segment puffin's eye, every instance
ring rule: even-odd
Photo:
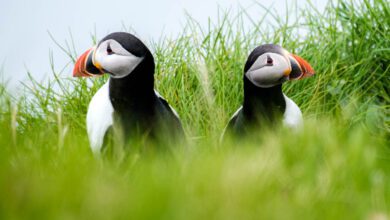
[[[267,57],[267,64],[273,64],[273,60],[268,54]]]
[[[114,53],[111,48],[109,43],[106,50],[106,51],[108,55],[110,55]]]

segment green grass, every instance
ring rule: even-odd
[[[374,219],[389,218],[390,212],[390,71],[389,4],[384,0],[331,2],[323,14],[310,7],[303,9],[290,8],[290,16],[283,16],[257,5],[264,12],[261,16],[273,18],[273,22],[266,24],[262,17],[249,19],[244,10],[237,14],[222,13],[220,20],[203,29],[191,17],[180,35],[173,39],[163,39],[150,43],[156,59],[156,87],[180,113],[189,141],[185,146],[177,146],[171,154],[151,154],[133,153],[124,157],[109,159],[94,158],[89,148],[85,128],[85,116],[89,100],[107,78],[83,79],[71,79],[69,73],[54,72],[55,79],[47,83],[40,83],[31,78],[18,98],[11,96],[3,84],[0,89],[0,219],[260,219]],[[264,43],[276,43],[308,60],[317,72],[316,76],[302,81],[285,83],[284,92],[302,108],[306,124],[299,133],[285,128],[277,128],[260,133],[257,141],[219,143],[219,137],[230,116],[239,106],[242,100],[242,70],[247,56],[254,47]],[[64,50],[69,54],[71,63],[75,56],[68,45]],[[251,28],[245,26],[249,21]]]

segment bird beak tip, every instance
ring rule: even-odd
[[[314,69],[312,67],[309,63],[309,62],[304,59],[301,57],[297,55],[293,54],[291,54],[291,56],[299,66],[301,73],[298,75],[290,78],[293,79],[302,79],[304,78],[313,76],[315,73]]]
[[[73,71],[73,77],[89,77],[94,75],[92,74],[87,71],[88,61],[89,56],[93,54],[94,51],[92,47],[91,49],[89,49],[80,56],[76,61]]]

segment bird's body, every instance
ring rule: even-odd
[[[294,129],[300,126],[302,122],[302,113],[298,106],[282,92],[282,83],[291,79],[299,79],[314,74],[314,72],[308,63],[298,56],[290,54],[281,47],[276,45],[269,44],[257,47],[249,56],[244,69],[244,96],[243,105],[234,113],[225,129],[224,134],[228,133],[235,136],[244,136],[254,130],[281,124]]]
[[[108,131],[113,127],[114,121],[118,121],[123,129],[126,137],[132,136],[132,134],[142,135],[138,131],[144,131],[145,133],[149,133],[153,136],[157,136],[153,133],[161,132],[162,128],[158,126],[157,121],[166,120],[172,123],[168,125],[174,127],[175,135],[185,135],[181,132],[182,128],[178,114],[158,92],[154,90],[154,96],[149,108],[154,111],[146,110],[146,106],[142,107],[140,106],[138,111],[134,109],[121,111],[122,112],[115,111],[110,99],[109,90],[109,81],[107,81],[96,93],[91,100],[89,105],[86,119],[88,136],[93,152],[99,152],[101,149]],[[116,116],[122,119],[115,119]]]
[[[117,131],[121,134],[120,137],[124,143],[145,138],[160,142],[178,139],[184,137],[184,132],[179,118],[176,112],[169,106],[168,102],[157,93],[154,89],[154,70],[155,66],[153,57],[150,52],[143,43],[132,35],[122,32],[118,32],[109,35],[100,42],[97,47],[89,50],[79,58],[75,68],[75,75],[87,76],[96,74],[107,73],[111,75],[110,79],[103,85],[93,97],[89,105],[87,116],[87,130],[92,150],[98,154],[101,150],[111,130]]]
[[[251,128],[256,127],[258,128],[262,126],[267,127],[271,124],[277,124],[281,121],[284,126],[294,129],[301,126],[303,120],[301,111],[294,101],[293,101],[285,95],[283,93],[283,99],[278,103],[273,104],[273,111],[278,112],[275,114],[264,114],[256,116],[249,110],[249,112],[244,110],[243,105],[234,113],[224,131],[228,130],[236,134],[242,134],[248,132]]]

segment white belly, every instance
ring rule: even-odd
[[[283,116],[283,124],[288,127],[292,128],[296,128],[300,126],[302,123],[303,122],[302,115],[300,108],[297,106],[295,102],[294,102],[289,98],[285,95],[284,96],[286,103],[286,107],[285,112]]]
[[[94,153],[99,153],[103,144],[105,134],[107,130],[113,123],[113,114],[114,110],[110,101],[109,96],[109,81],[107,81],[97,92],[93,97],[89,105],[86,119],[87,123],[87,129],[90,145]]]

